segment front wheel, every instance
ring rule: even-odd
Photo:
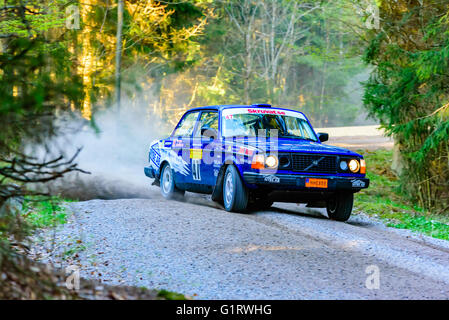
[[[174,180],[174,173],[169,164],[166,164],[162,169],[162,171],[160,179],[160,187],[162,196],[167,199],[178,199],[182,198],[185,192],[182,190],[177,189]]]
[[[327,201],[327,205],[326,207],[328,216],[331,220],[342,221],[347,221],[351,215],[353,204],[353,192],[346,192],[344,193],[337,193]]]
[[[238,212],[242,212],[247,209],[249,196],[248,191],[244,185],[240,176],[236,169],[233,165],[229,165],[226,170],[224,178],[223,189],[223,201],[226,211]]]

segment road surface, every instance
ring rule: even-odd
[[[108,284],[125,284],[170,290],[186,294],[198,299],[449,299],[449,247],[446,242],[416,237],[384,226],[361,215],[352,216],[346,224],[328,220],[323,210],[312,210],[292,204],[276,203],[271,210],[245,214],[228,213],[206,197],[187,193],[185,202],[169,201],[162,198],[157,187],[150,187],[148,199],[96,200],[73,203],[69,206],[73,212],[68,223],[59,227],[55,233],[51,230],[38,235],[41,244],[35,248],[34,254],[41,259],[65,266],[71,264],[80,266],[82,276],[99,279]]]
[[[329,141],[325,142],[327,144],[333,145],[354,150],[371,150],[369,151],[380,149],[392,149],[394,143],[392,138],[383,136],[384,131],[377,125],[370,125],[368,126],[340,127],[326,128],[316,128],[315,132],[325,132],[329,134]]]

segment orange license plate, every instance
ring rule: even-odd
[[[328,188],[328,180],[326,179],[320,179],[306,178],[305,182],[305,186],[307,187],[320,188]]]

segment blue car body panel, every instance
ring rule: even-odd
[[[223,110],[235,108],[252,108],[272,110],[283,110],[301,114],[313,130],[312,126],[306,116],[300,112],[282,108],[272,108],[268,106],[222,105],[224,106],[210,106],[191,109],[184,114],[170,137],[152,142],[150,147],[149,158],[149,166],[144,168],[145,175],[158,181],[162,164],[169,163],[174,172],[175,184],[182,189],[204,192],[211,192],[216,185],[222,168],[229,164],[234,164],[241,176],[245,185],[250,189],[266,188],[284,190],[304,190],[307,178],[325,178],[329,180],[329,191],[334,191],[341,188],[356,192],[369,186],[369,180],[365,178],[365,174],[345,172],[340,172],[337,165],[335,172],[327,173],[300,171],[280,167],[274,172],[263,170],[258,170],[251,168],[252,157],[256,154],[267,154],[273,151],[270,145],[270,139],[263,141],[254,137],[243,137],[225,138],[221,137]],[[277,138],[276,143],[276,152],[280,155],[285,154],[291,157],[296,156],[318,156],[322,157],[331,156],[338,163],[339,159],[347,159],[351,158],[364,159],[361,155],[346,149],[321,143],[315,131],[316,141],[286,138]],[[197,120],[203,111],[218,111],[218,137],[214,141],[191,137],[187,138],[174,137],[174,133],[187,114],[198,112]],[[212,159],[207,165],[204,160],[207,154]]]

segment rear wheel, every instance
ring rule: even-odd
[[[224,206],[227,211],[238,212],[242,212],[247,209],[249,196],[248,191],[244,185],[240,176],[236,168],[232,165],[227,167],[224,178],[223,187],[223,200]]]
[[[331,198],[327,201],[327,205],[326,207],[328,215],[331,220],[342,221],[347,221],[351,215],[353,204],[353,192],[346,192],[344,193],[337,193]]]
[[[184,190],[179,190],[176,186],[174,180],[174,173],[169,164],[165,164],[163,168],[162,167],[162,171],[160,179],[160,184],[161,194],[167,199],[178,199],[182,198],[185,192]]]

